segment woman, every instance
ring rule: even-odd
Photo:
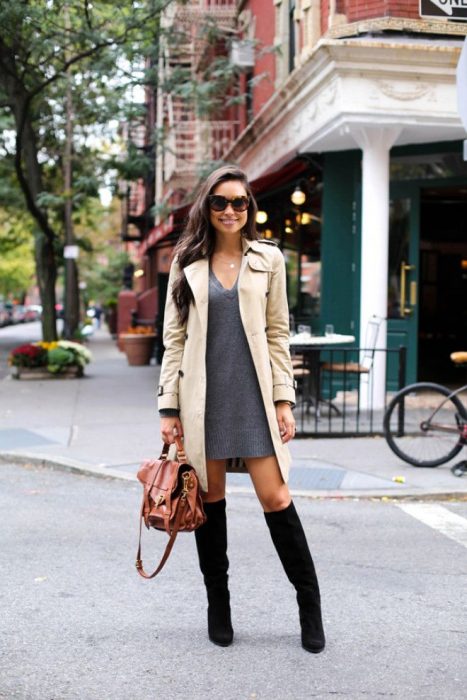
[[[279,249],[271,242],[258,240],[255,225],[257,207],[244,173],[235,166],[225,166],[212,173],[203,184],[192,207],[184,234],[178,243],[170,274],[164,324],[164,355],[158,392],[162,436],[165,443],[174,442],[174,430],[183,437],[187,456],[198,472],[208,521],[195,532],[199,561],[207,591],[209,639],[216,644],[227,647],[233,640],[229,597],[225,489],[227,459],[241,458],[245,464],[264,512],[271,536],[287,576],[296,589],[303,647],[314,654],[323,651],[325,644],[321,615],[319,586],[305,535],[287,487],[290,456],[287,445],[296,432],[292,410],[295,396],[288,342],[289,334],[284,259]]]

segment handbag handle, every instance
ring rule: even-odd
[[[174,436],[174,441],[176,445],[177,449],[177,461],[180,463],[186,463],[187,459],[183,444],[181,437],[177,435],[178,436]],[[169,443],[164,442],[160,457],[161,460],[167,458],[170,447]]]
[[[151,579],[158,575],[164,566],[170,554],[179,531],[187,501],[184,497],[180,502],[174,525],[168,542],[159,564],[152,574],[148,574],[144,569],[141,557],[141,547],[142,527],[144,508],[144,499],[141,509],[140,516],[139,541],[137,555],[135,564],[138,572],[143,578]],[[177,461],[181,464],[186,463],[187,459],[181,438],[175,435],[175,443],[177,447]],[[160,457],[160,459],[166,459],[170,447],[169,443],[164,443]]]

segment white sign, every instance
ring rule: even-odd
[[[64,258],[67,259],[77,259],[79,256],[79,247],[76,245],[66,245],[64,248]]]
[[[255,54],[253,42],[246,40],[234,40],[232,43],[230,58],[230,62],[234,65],[240,68],[253,68],[255,64]]]
[[[467,0],[420,0],[419,12],[421,17],[449,18],[455,20],[467,21]]]
[[[467,38],[465,38],[463,46],[456,71],[457,93],[458,111],[465,129],[467,130]]]

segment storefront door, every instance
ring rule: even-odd
[[[462,379],[449,358],[452,351],[464,349],[467,332],[467,308],[464,301],[467,297],[467,241],[465,225],[467,218],[467,182],[458,178],[440,180],[393,183],[391,188],[388,287],[388,348],[398,348],[401,344],[407,348],[406,382],[427,381],[457,385]],[[397,367],[389,354],[388,377],[388,388],[394,390],[397,386]]]
[[[407,350],[407,360],[405,382],[409,383],[417,380],[419,299],[419,241],[420,219],[420,187],[411,183],[396,183],[391,187],[390,202],[388,282],[388,349],[397,349],[403,345]],[[388,389],[395,390],[398,386],[398,361],[394,354],[388,353]]]
[[[450,358],[451,352],[466,349],[467,328],[467,181],[447,180],[440,182],[424,183],[420,190],[420,229],[419,233],[420,271],[418,331],[418,379],[422,381],[432,381],[455,386],[464,382],[465,371],[454,366]]]

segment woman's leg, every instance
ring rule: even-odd
[[[204,496],[204,506],[207,517],[207,522],[195,531],[195,536],[201,572],[203,573],[208,599],[208,634],[211,641],[219,646],[227,646],[232,643],[233,637],[230,608],[230,597],[228,587],[228,570],[226,508],[225,493],[226,465],[224,460],[211,460],[207,462],[208,484],[208,491]]]
[[[208,492],[202,494],[204,503],[216,502],[225,498],[226,478],[226,460],[207,460],[207,470]]]
[[[265,513],[279,511],[284,509],[290,504],[291,499],[287,484],[283,480],[276,457],[270,455],[269,457],[251,458],[244,459],[255,489],[256,494],[262,506]]]
[[[308,546],[303,528],[290,496],[287,485],[283,481],[276,457],[245,459],[257,495],[263,507],[265,518],[275,547],[287,576],[296,589],[301,629],[302,646],[309,652],[318,653],[325,648],[325,639],[322,622],[319,586],[312,558]]]

